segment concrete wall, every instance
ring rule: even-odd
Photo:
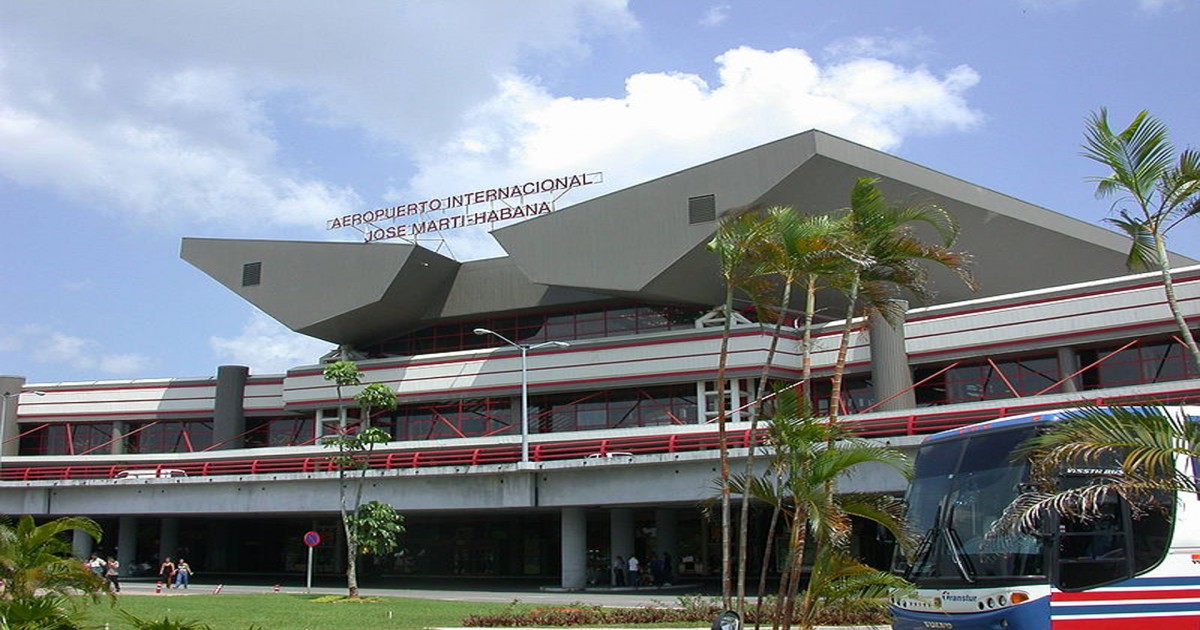
[[[586,459],[538,464],[534,469],[522,469],[515,464],[367,472],[363,500],[379,500],[395,505],[401,512],[440,511],[466,511],[593,506],[691,506],[715,494],[713,481],[719,476],[716,453],[702,452],[605,459]],[[273,514],[335,514],[338,509],[338,478],[333,472],[222,477],[8,483],[0,496],[0,513],[48,515],[230,515],[250,513]],[[902,492],[906,486],[902,477],[888,469],[864,471],[846,480],[846,491]],[[731,452],[733,471],[740,472],[744,465],[744,449]],[[911,449],[918,440],[906,438],[900,446]]]

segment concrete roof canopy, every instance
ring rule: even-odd
[[[814,214],[835,212],[846,207],[856,178],[877,178],[886,197],[894,203],[934,203],[956,216],[962,231],[955,249],[969,253],[980,290],[972,294],[950,270],[931,269],[930,283],[938,304],[1122,275],[1129,241],[1121,235],[813,129],[493,231],[509,257],[461,263],[416,245],[389,243],[333,243],[184,238],[182,257],[293,330],[335,343],[358,345],[386,339],[447,317],[464,318],[614,298],[711,306],[724,301],[716,259],[706,248],[722,213],[741,208],[783,205]],[[261,262],[261,284],[242,287],[245,264]],[[1176,265],[1195,263],[1176,255]],[[827,297],[827,307],[839,298]]]

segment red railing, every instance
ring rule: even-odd
[[[0,481],[30,481],[115,478],[123,472],[133,478],[282,474],[331,472],[335,470],[329,455],[306,455],[145,464],[133,463],[94,465],[4,466],[0,471]],[[842,421],[846,427],[863,437],[885,437],[922,435],[1002,417],[1063,406],[1060,400],[1007,399],[996,406],[954,410],[923,408],[896,415],[846,416]],[[683,432],[590,439],[573,439],[565,432],[560,440],[535,442],[530,446],[530,459],[534,462],[576,460],[593,456],[605,457],[611,453],[639,455],[711,451],[720,448],[716,429],[702,432]],[[438,448],[432,442],[428,447],[404,450],[378,450],[367,457],[371,469],[388,470],[515,463],[520,459],[520,445],[508,444],[462,448]],[[1183,404],[1200,402],[1200,390],[1189,388],[1175,391],[1089,398],[1073,404],[1111,405],[1136,403]],[[748,429],[728,431],[729,448],[746,448],[753,439]],[[765,429],[759,429],[759,439],[765,435]]]

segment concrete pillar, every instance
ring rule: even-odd
[[[110,445],[110,453],[116,455],[125,454],[125,441],[122,436],[128,429],[127,423],[122,421],[114,421],[112,427],[112,441]]]
[[[137,518],[130,516],[121,516],[118,520],[118,534],[117,547],[115,555],[120,565],[120,576],[128,575],[132,567],[136,563],[137,541]]]
[[[229,568],[228,552],[230,539],[229,530],[229,523],[225,521],[214,521],[207,524],[206,546],[204,559],[206,571],[225,571]]]
[[[72,531],[72,552],[78,558],[84,559],[88,558],[93,551],[94,547],[94,539],[84,531],[76,529]]]
[[[635,546],[633,510],[626,508],[612,508],[610,512],[610,571],[612,567],[612,563],[619,555],[626,561],[634,552]],[[622,566],[620,570],[625,571],[626,566]]]
[[[574,590],[585,588],[587,580],[586,516],[583,508],[571,507],[561,509],[561,585],[563,589]]]
[[[214,405],[213,440],[216,449],[238,449],[244,447],[245,418],[244,407],[245,388],[250,368],[245,366],[227,365],[218,367]]]
[[[0,429],[0,458],[18,454],[18,441],[14,438],[20,433],[17,419],[18,401],[25,381],[24,377],[14,376],[0,376],[0,416],[4,421]]]
[[[165,517],[161,519],[159,554],[160,563],[164,558],[169,557],[176,559],[178,548],[178,542],[179,522],[177,517]]]
[[[884,401],[875,408],[879,411],[895,411],[915,408],[916,402],[911,372],[905,345],[904,317],[907,311],[907,302],[895,299],[895,311],[899,319],[894,327],[876,312],[869,317],[869,329],[873,390],[877,402]]]
[[[1058,347],[1057,352],[1058,360],[1061,372],[1060,378],[1076,372],[1080,367],[1073,347]],[[1079,377],[1075,376],[1064,381],[1060,387],[1062,392],[1075,392],[1079,391]]]
[[[670,566],[665,566],[670,576],[676,576],[679,561],[677,537],[677,526],[678,514],[674,509],[655,509],[656,541],[655,555],[659,558],[664,558],[663,553],[670,554]]]

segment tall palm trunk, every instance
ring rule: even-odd
[[[803,562],[806,546],[807,524],[807,513],[802,510],[795,510],[792,521],[792,529],[789,539],[789,548],[791,559],[789,566],[786,592],[783,593],[782,602],[782,613],[779,619],[783,630],[789,630],[794,615],[796,598],[798,593],[803,571]]]
[[[782,505],[780,501],[776,501],[773,505],[764,548],[758,583],[755,611],[755,626],[756,630],[761,626],[762,611],[767,587],[767,580],[774,543],[775,534],[778,526],[779,518],[782,513]]]
[[[769,346],[767,358],[761,371],[755,401],[750,411],[751,417],[749,432],[751,438],[748,445],[745,467],[745,475],[748,480],[754,473],[754,469],[757,440],[757,428],[768,383],[770,370],[777,352],[779,338],[786,318],[787,306],[790,302],[792,282],[789,277],[785,282],[780,307]],[[746,576],[747,571],[749,514],[749,493],[743,493],[742,498],[739,528],[737,582],[737,600],[736,611],[741,617],[744,613]]]
[[[831,423],[837,423],[840,410],[840,399],[848,353],[848,349],[853,331],[853,323],[856,303],[858,296],[861,278],[860,274],[855,274],[847,294],[848,304],[831,382],[831,389],[829,419]]]
[[[1165,239],[1156,230],[1154,239],[1165,296],[1175,322],[1179,330],[1183,343],[1191,355],[1194,367],[1200,372],[1200,350],[1187,322],[1181,311],[1176,297]]]
[[[728,283],[725,297],[723,330],[717,377],[717,403],[722,529],[722,598],[724,607],[728,610],[731,606],[732,582],[731,539],[731,511],[730,478],[726,416],[728,412],[726,395],[727,383],[726,374],[729,342],[731,333],[733,314],[733,285]]]

